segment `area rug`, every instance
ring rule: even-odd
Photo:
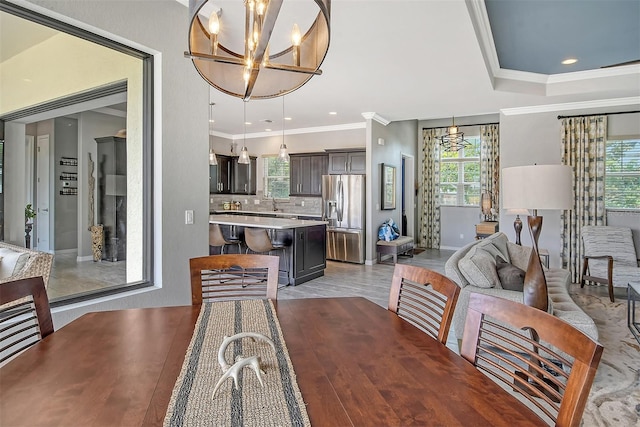
[[[627,327],[627,299],[616,296],[615,302],[611,303],[605,289],[586,286],[583,290],[575,283],[570,289],[571,298],[595,321],[598,328],[600,343],[605,347],[583,416],[583,427],[602,426],[640,426],[640,345]]]
[[[164,427],[193,426],[298,426],[302,427],[311,426],[273,305],[270,300],[251,300],[210,303],[203,304],[181,372],[176,382],[164,421]],[[240,370],[237,380],[238,388],[234,387],[233,378],[222,380],[220,388],[214,393],[216,383],[224,377],[218,361],[218,349],[225,338],[243,332],[256,332],[272,339],[274,348],[260,339],[245,338],[231,342],[224,355],[225,361],[231,366],[239,356],[258,356],[262,373],[262,386],[255,372],[250,369]]]

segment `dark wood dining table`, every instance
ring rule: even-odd
[[[383,425],[502,426],[546,425],[533,412],[454,352],[387,310],[363,298],[327,298],[318,299],[279,300],[276,304],[277,315],[312,425],[319,426]],[[86,314],[60,329],[23,353],[0,369],[0,426],[133,426],[162,425],[172,391],[183,362],[199,312],[198,305],[99,312]]]

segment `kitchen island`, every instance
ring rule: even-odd
[[[273,243],[286,245],[284,252],[277,251],[280,258],[280,264],[279,283],[295,285],[323,276],[326,265],[326,222],[313,220],[303,220],[284,218],[277,218],[231,214],[216,214],[209,217],[209,222],[219,224],[224,236],[228,238],[235,238],[244,243],[244,229],[248,227],[269,229]],[[242,250],[246,251],[246,245],[242,244]],[[228,249],[233,250],[233,245]]]

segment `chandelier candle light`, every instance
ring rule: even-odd
[[[223,0],[214,2],[210,0],[189,0],[190,23],[189,30],[189,49],[184,55],[191,59],[200,75],[211,85],[222,92],[245,100],[273,98],[296,90],[313,77],[322,73],[320,67],[328,51],[330,36],[330,10],[331,0],[243,0]],[[301,28],[307,29],[302,34]]]

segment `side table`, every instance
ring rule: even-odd
[[[636,301],[640,301],[640,282],[628,282],[627,302],[628,306],[627,318],[628,326],[635,338],[640,344],[640,322],[636,318]]]

